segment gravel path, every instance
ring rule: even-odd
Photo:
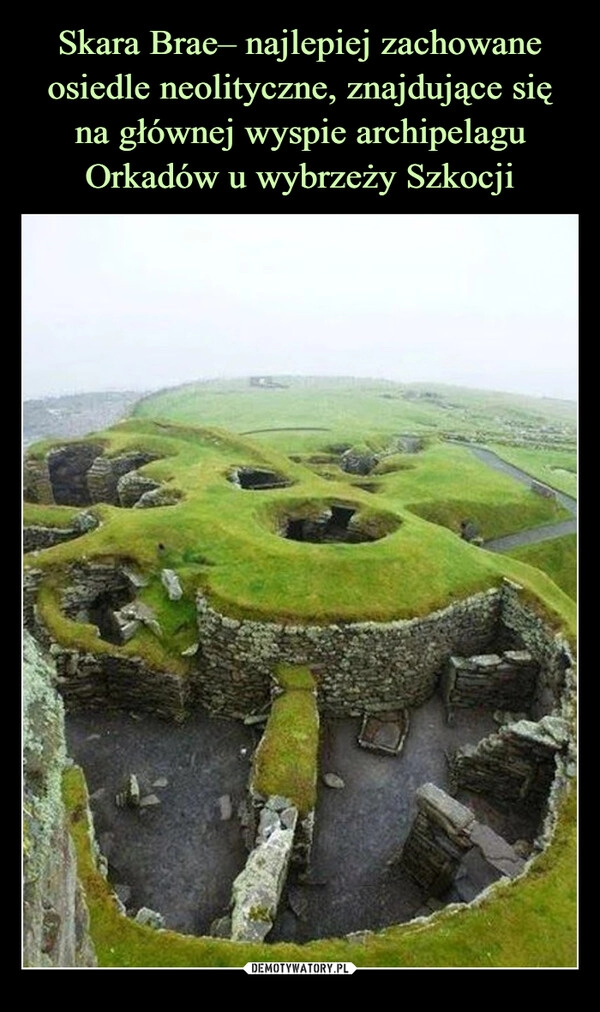
[[[507,552],[519,546],[535,543],[577,533],[577,520],[568,520],[559,523],[543,526],[529,530],[520,532],[484,542],[483,547],[488,550],[498,552]]]
[[[496,470],[509,475],[519,482],[530,485],[532,480],[539,481],[535,476],[529,474],[504,460],[492,451],[478,446],[469,445],[468,449],[480,460]],[[558,501],[575,516],[577,515],[577,500],[561,491],[554,489]],[[542,482],[550,487],[553,487],[546,482]]]
[[[517,547],[577,533],[577,500],[554,488],[557,501],[573,514],[574,519],[541,526],[484,542],[483,547],[487,550],[498,552],[507,552]],[[449,440],[457,445],[464,446],[481,461],[496,470],[507,475],[520,482],[529,486],[533,480],[538,480],[526,472],[503,460],[494,452],[481,447],[463,443],[459,441]]]

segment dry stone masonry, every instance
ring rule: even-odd
[[[440,690],[446,706],[448,722],[452,721],[452,712],[455,707],[483,707],[529,712],[533,702],[540,666],[534,661],[530,652],[525,650],[509,650],[499,654],[490,654],[468,657],[451,656],[441,676]]]
[[[101,447],[88,443],[82,443],[57,448],[50,450],[46,457],[48,470],[53,496],[53,501],[58,505],[77,505],[88,506],[92,501],[87,482],[87,473],[97,455],[101,451]]]
[[[23,905],[24,965],[30,967],[94,967],[96,960],[89,934],[89,919],[77,873],[75,851],[69,833],[61,791],[61,781],[66,755],[63,706],[54,689],[55,672],[33,638],[25,631],[23,646],[23,750],[24,870]]]
[[[450,781],[454,792],[462,789],[477,792],[504,803],[525,802],[540,810],[545,803],[556,772],[555,756],[568,750],[570,741],[569,727],[565,720],[556,716],[547,716],[538,722],[521,720],[503,727],[496,733],[482,740],[475,746],[463,746],[449,760]]]
[[[42,550],[79,537],[98,527],[98,521],[91,512],[84,511],[73,518],[71,526],[66,528],[48,527],[33,525],[23,528],[23,550],[26,552]]]
[[[400,867],[419,883],[426,896],[441,897],[456,884],[460,890],[459,896],[464,902],[473,899],[485,887],[501,877],[513,878],[522,873],[526,861],[511,846],[488,827],[478,822],[471,811],[433,784],[427,783],[416,791],[417,813],[398,861]]]
[[[73,711],[84,709],[123,709],[149,713],[168,720],[182,721],[189,711],[190,703],[189,683],[185,676],[172,672],[152,669],[139,658],[114,655],[109,652],[94,654],[88,652],[56,647],[53,650],[58,676],[57,686],[68,708]]]
[[[262,941],[272,928],[286,879],[294,842],[294,833],[298,817],[298,810],[285,798],[273,797],[267,800],[260,816],[256,845],[249,855],[245,868],[234,881],[232,893],[231,939],[238,941]]]
[[[514,719],[475,746],[466,746],[448,758],[451,791],[477,792],[502,805],[526,804],[542,813],[555,789],[557,770],[574,761],[569,698],[573,695],[573,662],[567,645],[520,599],[518,586],[508,582],[421,618],[383,623],[368,622],[310,626],[232,619],[216,612],[202,595],[197,597],[198,646],[189,657],[189,675],[151,669],[142,659],[118,650],[143,623],[159,636],[161,631],[151,610],[135,599],[141,581],[122,564],[81,563],[71,566],[60,598],[63,613],[74,620],[98,625],[98,651],[56,644],[41,624],[34,599],[43,573],[29,568],[25,582],[25,620],[43,639],[56,661],[56,685],[69,708],[116,708],[152,713],[170,720],[181,720],[198,704],[219,715],[244,718],[267,711],[278,665],[306,665],[314,672],[320,711],[335,715],[388,713],[418,706],[440,690],[450,715],[455,707],[483,706],[500,711],[526,712],[528,719]],[[452,895],[467,902],[498,878],[522,873],[524,861],[505,840],[478,822],[470,810],[429,783],[417,791],[417,817],[401,853],[400,866],[419,882],[426,896]],[[265,939],[273,924],[290,863],[300,855],[304,868],[309,857],[313,812],[305,826],[286,799],[261,799],[252,851],[232,890],[231,938],[248,941]],[[173,592],[172,572],[164,571],[165,593]],[[54,922],[51,918],[44,930],[51,937]]]
[[[340,715],[418,706],[434,694],[440,674],[451,656],[487,654],[499,641],[519,649],[526,647],[532,658],[525,663],[525,654],[509,654],[488,669],[496,671],[496,682],[500,683],[509,670],[511,682],[522,676],[529,696],[534,665],[538,672],[532,700],[533,717],[553,711],[565,685],[565,671],[569,662],[564,647],[538,617],[518,601],[518,589],[507,585],[474,596],[422,618],[381,623],[372,622],[306,626],[229,619],[213,610],[201,594],[197,600],[199,638],[198,665],[194,673],[196,696],[214,712],[233,716],[259,710],[268,702],[270,682],[276,663],[307,664],[316,672],[320,707],[327,712]],[[496,688],[488,693],[495,698],[494,706],[504,706],[505,695]]]
[[[140,468],[157,458],[157,454],[141,451],[132,451],[113,457],[103,456],[103,445],[83,442],[70,444],[50,450],[44,459],[26,459],[24,465],[24,497],[27,502],[50,504],[86,506],[96,503],[104,503],[124,507],[148,507],[174,504],[180,497],[180,493],[162,487],[155,481],[138,473]]]

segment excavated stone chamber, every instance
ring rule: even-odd
[[[410,729],[401,757],[376,755],[358,748],[355,722],[347,744],[323,755],[321,769],[343,775],[345,791],[321,793],[316,822],[315,861],[308,882],[290,879],[283,894],[278,922],[268,939],[304,941],[364,929],[377,929],[427,912],[430,896],[441,902],[464,901],[496,872],[481,864],[480,850],[500,846],[496,837],[474,825],[467,838],[439,840],[436,808],[424,812],[402,860],[390,866],[396,848],[408,840],[413,792],[406,789],[408,764],[413,764],[412,784],[432,782],[457,794],[459,805],[477,798],[472,821],[480,826],[488,809],[500,812],[502,823],[489,823],[513,848],[517,842],[533,846],[555,776],[555,755],[561,760],[570,747],[562,721],[555,721],[570,677],[571,658],[563,643],[519,599],[518,589],[508,583],[419,620],[327,628],[294,628],[292,635],[274,623],[230,622],[198,600],[200,644],[195,663],[193,704],[179,685],[142,678],[143,672],[126,670],[122,662],[109,656],[100,674],[106,702],[137,711],[159,695],[163,713],[182,713],[198,703],[226,716],[263,712],[275,663],[307,661],[317,669],[320,709],[333,715],[385,714],[401,706],[410,705]],[[75,568],[61,604],[69,617],[92,620],[96,609],[118,611],[122,594],[133,592],[130,577],[121,566]],[[87,690],[83,660],[72,653],[56,658],[67,705],[83,706],[74,689]],[[536,819],[530,831],[506,834],[505,817],[524,805]],[[493,730],[497,709],[513,711],[507,729]],[[485,706],[487,725],[475,730],[471,716],[479,704]],[[420,858],[424,848],[429,854],[431,839],[438,849],[430,870]],[[333,840],[348,841],[348,849],[325,855]],[[458,880],[463,892],[446,898],[443,889]],[[426,740],[434,720],[439,722],[434,742]],[[341,896],[354,896],[350,909],[342,908]],[[208,930],[188,921],[180,930]],[[383,806],[376,804],[384,788],[390,793]],[[230,788],[225,782],[217,793],[228,796]],[[349,872],[357,850],[352,886]],[[391,657],[402,657],[392,671]],[[213,810],[213,821],[225,819]],[[128,766],[138,773],[138,760]],[[451,723],[439,724],[444,713]]]
[[[376,541],[388,535],[400,526],[400,520],[392,521],[386,518],[385,522],[378,522],[377,518],[365,522],[356,506],[343,503],[333,503],[316,509],[308,516],[291,511],[280,523],[280,534],[290,540],[325,544],[342,542],[352,544]]]
[[[86,507],[96,503],[105,503],[126,508],[171,505],[179,500],[179,493],[140,473],[139,469],[158,458],[156,454],[140,450],[130,450],[113,457],[105,456],[102,444],[83,442],[54,447],[42,460],[26,458],[24,470],[24,497],[27,502]]]
[[[71,585],[63,592],[63,610],[68,617],[76,621],[95,624],[102,639],[115,645],[121,645],[129,638],[126,620],[121,610],[135,599],[136,588],[122,567],[106,565],[95,564],[91,566],[74,566]]]
[[[229,479],[232,483],[245,490],[267,490],[288,487],[292,484],[292,481],[276,471],[265,469],[261,469],[249,466],[243,466],[237,468],[230,474]]]

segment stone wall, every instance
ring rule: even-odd
[[[153,492],[160,488],[159,483],[143,475],[137,473],[137,471],[130,471],[122,476],[117,483],[117,494],[119,503],[122,507],[129,508],[137,504],[142,497],[149,492]]]
[[[532,715],[536,720],[558,708],[571,679],[570,672],[573,666],[573,661],[569,647],[563,637],[554,633],[545,622],[520,600],[519,593],[520,587],[508,580],[503,580],[502,624],[515,634],[540,666],[540,672],[532,709]]]
[[[98,526],[99,522],[90,512],[82,512],[75,517],[70,527],[64,528],[35,525],[26,526],[23,530],[23,552],[39,551],[79,537]]]
[[[40,460],[27,458],[24,463],[23,486],[24,501],[28,502],[48,505],[54,503],[54,499],[47,461],[46,459]]]
[[[101,445],[84,442],[56,447],[49,451],[44,460],[26,459],[24,463],[24,500],[35,503],[69,505],[89,505],[95,503],[104,503],[129,507],[135,504],[144,493],[159,488],[158,483],[135,473],[140,467],[158,458],[156,454],[140,451],[133,451],[109,458],[103,455]]]
[[[196,698],[211,711],[239,717],[268,705],[271,678],[278,663],[307,664],[316,675],[320,709],[337,715],[419,706],[436,691],[441,673],[452,655],[484,654],[496,650],[511,658],[511,664],[526,669],[526,691],[515,693],[521,698],[527,696],[534,719],[559,709],[566,682],[565,672],[571,662],[566,643],[554,634],[534,612],[520,601],[517,586],[505,580],[501,588],[480,593],[422,618],[381,623],[373,622],[304,626],[231,619],[217,613],[200,594],[197,599],[199,643],[194,681]],[[508,672],[502,666],[493,689],[475,705],[506,706],[500,686]],[[526,647],[531,657],[525,665],[523,653],[505,653],[515,647]],[[531,703],[532,664],[538,669]],[[507,688],[507,697],[516,695]]]
[[[88,621],[87,611],[99,598],[105,598],[109,595],[126,595],[133,598],[136,588],[130,577],[122,566],[97,563],[75,564],[69,567],[68,583],[61,595],[61,607],[68,617],[75,620]]]
[[[74,711],[85,709],[126,709],[149,713],[164,719],[182,721],[190,708],[190,680],[185,676],[166,671],[151,670],[139,657],[126,657],[108,652],[94,654],[72,650],[65,650],[55,645],[52,649],[55,659],[58,676],[57,686],[69,710]]]
[[[87,473],[94,459],[102,450],[102,446],[89,443],[77,443],[51,449],[47,455],[48,469],[51,483],[54,502],[59,505],[88,505],[92,502],[87,482]]]
[[[104,502],[109,504],[127,506],[133,503],[121,501],[119,491],[119,482],[127,474],[131,473],[152,460],[156,459],[156,455],[135,451],[110,458],[99,456],[94,459],[87,473],[87,482],[92,502]],[[149,483],[143,491],[150,487],[156,487],[158,483],[145,479]],[[139,498],[140,492],[133,501]]]
[[[236,941],[262,941],[271,930],[276,917],[291,858],[298,815],[297,809],[284,798],[270,797],[261,812],[255,847],[249,855],[244,869],[235,879],[232,890],[231,938]]]
[[[539,667],[529,715],[536,718],[545,713],[559,712],[571,662],[567,645],[519,600],[517,587],[507,582],[500,588],[481,593],[424,617],[383,623],[370,622],[307,626],[230,619],[213,610],[201,594],[197,600],[199,645],[190,677],[182,678],[169,672],[148,671],[141,660],[107,652],[105,640],[98,655],[53,647],[63,656],[60,662],[61,690],[71,705],[133,705],[180,718],[186,705],[200,704],[212,712],[238,718],[268,708],[273,680],[278,664],[309,665],[316,677],[319,709],[337,715],[420,706],[440,685],[448,705],[481,705],[522,710],[532,695],[533,663]],[[135,597],[137,586],[133,575],[122,566],[94,563],[71,566],[69,584],[62,593],[62,607],[69,618],[89,622],[88,610],[100,599],[116,609]],[[450,658],[459,654],[484,654],[506,641],[526,645],[528,652],[507,652],[484,671],[469,662],[457,679],[456,666],[451,680],[444,672]],[[39,577],[28,573],[24,598],[26,625],[49,647],[48,633],[36,626],[33,602]]]
[[[367,622],[316,626],[300,626],[228,619],[212,609],[200,594],[197,601],[199,634],[198,669],[194,676],[198,697],[212,711],[235,716],[263,706],[268,702],[272,676],[278,663],[309,665],[316,676],[320,709],[335,714],[419,706],[434,693],[441,668],[451,653],[482,652],[493,647],[500,615],[502,592],[492,589],[422,618],[384,623]]]
[[[25,631],[23,645],[23,797],[24,819],[23,960],[26,967],[60,968],[96,966],[96,960],[88,930],[89,919],[82,891],[77,878],[75,850],[68,831],[67,820],[61,792],[61,782],[66,753],[62,704],[53,686],[55,673],[31,636]]]
[[[507,725],[475,745],[466,745],[449,757],[449,778],[453,794],[463,789],[485,794],[491,799],[507,804],[523,803],[540,810],[546,802],[556,771],[556,758],[559,753],[566,754],[571,746],[571,737],[567,721],[555,716],[544,716],[540,722],[523,720]]]
[[[192,686],[189,676],[165,670],[153,669],[139,657],[123,655],[110,649],[106,641],[100,640],[98,653],[64,647],[55,641],[39,618],[35,602],[43,574],[41,570],[27,569],[24,582],[24,625],[53,656],[57,673],[57,686],[68,708],[72,710],[107,708],[130,709],[154,714],[162,718],[179,721],[184,719],[192,704]],[[91,563],[73,565],[69,571],[69,585],[62,591],[61,604],[66,615],[75,620],[90,622],[88,610],[98,598],[112,594],[133,597],[137,587],[138,575],[122,567]]]
[[[81,536],[82,532],[73,528],[68,528],[46,527],[35,525],[24,527],[23,534],[23,551],[26,553],[33,551],[43,550],[76,538]]]
[[[454,885],[458,877],[461,881],[462,899],[468,901],[489,884],[501,877],[514,878],[524,870],[525,862],[506,841],[488,827],[478,822],[472,812],[433,784],[427,783],[416,791],[417,813],[398,861],[399,866],[421,886],[426,897],[439,897],[447,893]]]
[[[27,567],[24,571],[23,580],[23,626],[38,639],[38,634],[36,618],[36,603],[39,587],[44,575],[42,570]]]
[[[446,707],[448,722],[451,722],[453,707],[477,707],[484,706],[490,709],[501,709],[529,713],[538,682],[539,666],[533,659],[530,652],[513,650],[497,654],[491,654],[468,657],[450,657],[443,671],[440,682],[440,691]]]

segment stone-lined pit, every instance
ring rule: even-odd
[[[280,534],[285,538],[301,542],[322,543],[337,543],[341,542],[353,544],[380,540],[401,525],[399,520],[392,523],[388,520],[378,523],[376,518],[367,522],[362,519],[357,507],[341,503],[335,503],[315,509],[309,517],[304,510],[301,515],[291,513],[284,517],[280,523]]]
[[[237,468],[229,475],[229,481],[245,490],[265,490],[288,487],[292,484],[292,481],[276,471],[256,468],[247,466]]]
[[[75,621],[93,624],[98,628],[100,638],[115,645],[121,645],[129,638],[126,621],[120,615],[121,609],[134,600],[136,589],[130,577],[119,567],[95,565],[76,567],[73,572],[73,582],[63,593],[63,610],[68,617]]]
[[[24,497],[27,502],[85,507],[99,502],[126,508],[137,507],[147,508],[174,504],[181,498],[181,493],[139,473],[139,468],[159,458],[157,454],[139,450],[132,450],[113,457],[107,457],[101,444],[84,442],[59,446],[49,451],[44,459],[27,458],[24,467]]]
[[[49,452],[47,456],[47,465],[54,502],[58,505],[81,506],[87,506],[91,504],[92,500],[87,481],[87,473],[96,457],[102,452],[102,446],[86,443],[60,447]]]

